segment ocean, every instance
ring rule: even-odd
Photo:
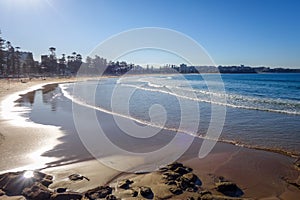
[[[115,133],[106,133],[109,139],[120,148],[129,151],[141,151],[136,148],[129,148],[122,145],[122,140],[126,140],[126,146],[138,146],[143,139],[150,138],[155,138],[155,134],[159,134],[162,129],[171,134],[177,132],[203,138],[207,138],[246,147],[278,152],[288,155],[300,155],[300,74],[276,74],[224,74],[220,75],[212,74],[189,74],[133,76],[126,76],[115,78],[104,78],[99,81],[87,81],[76,83],[67,83],[56,86],[51,90],[38,90],[31,97],[25,95],[18,105],[28,108],[29,112],[21,114],[36,123],[60,126],[62,131],[75,133],[59,139],[65,143],[55,150],[55,155],[75,160],[88,155],[82,141],[82,135],[86,135],[77,127],[81,124],[75,121],[84,116],[84,125],[88,126],[87,132],[98,132],[98,128],[91,124],[97,121],[104,131],[109,132],[109,126],[108,119],[103,119],[97,114],[102,113],[111,116],[109,120],[115,120],[115,127],[131,137],[124,137],[120,135],[111,136]],[[145,147],[143,151],[152,151],[162,146],[155,147],[149,141],[149,149]],[[85,111],[79,110],[82,108],[93,110],[93,115],[85,115]],[[52,152],[46,152],[45,156],[49,156]],[[220,135],[208,131],[216,132],[220,131]],[[76,105],[80,105],[80,109],[76,109]],[[127,120],[124,124],[123,118]]]

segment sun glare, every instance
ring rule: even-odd
[[[25,171],[23,175],[24,178],[32,178],[34,176],[34,172],[32,171]]]

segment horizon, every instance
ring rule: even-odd
[[[52,46],[56,47],[58,58],[63,53],[68,55],[75,51],[83,55],[84,60],[97,45],[112,36],[131,29],[147,27],[159,27],[177,31],[193,39],[205,49],[212,58],[217,66],[263,66],[273,68],[281,67],[299,69],[300,65],[298,54],[300,50],[300,24],[299,19],[300,15],[297,11],[300,2],[291,0],[287,1],[241,1],[232,0],[224,2],[220,1],[190,1],[186,2],[176,1],[147,1],[139,2],[135,0],[125,1],[91,1],[87,4],[83,2],[67,0],[63,1],[53,0],[40,1],[36,0],[2,0],[0,4],[0,24],[1,36],[5,39],[11,41],[14,46],[20,46],[22,51],[29,51],[33,53],[35,60],[40,61],[40,56],[48,53],[48,48]],[[127,59],[125,62],[139,64],[139,58]],[[148,60],[152,64],[156,60]]]

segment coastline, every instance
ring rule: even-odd
[[[287,199],[292,199],[295,195],[299,195],[299,191],[288,185],[281,178],[281,176],[286,176],[290,179],[299,177],[299,170],[293,168],[293,158],[279,154],[278,152],[269,152],[261,150],[250,149],[232,144],[227,144],[220,142],[210,155],[204,159],[198,159],[197,154],[197,147],[201,143],[201,139],[197,139],[188,151],[180,160],[186,165],[192,167],[194,171],[209,188],[213,187],[215,176],[224,176],[228,179],[234,181],[244,189],[246,197],[258,197],[260,198],[275,197]],[[74,191],[82,192],[100,185],[105,185],[126,177],[126,174],[119,177],[122,173],[105,166],[94,160],[90,160],[77,163],[44,169],[43,172],[56,176],[56,182],[49,186],[54,188],[66,186]],[[30,145],[31,138],[27,137],[33,137],[43,134],[49,146],[49,137],[53,137],[53,130],[60,132],[59,128],[53,129],[48,134],[49,126],[43,128],[39,127],[15,127],[6,120],[1,119],[0,123],[1,127],[0,131],[5,139],[0,142],[1,153],[5,154],[5,149],[14,148],[24,144]],[[2,102],[8,95],[27,92],[38,87],[47,85],[53,83],[62,83],[76,81],[73,79],[59,80],[56,79],[43,80],[33,81],[28,84],[19,82],[9,86],[9,90],[0,92]],[[91,181],[88,182],[84,181],[74,183],[64,179],[69,175],[75,173],[86,175]],[[18,152],[12,151],[20,156],[34,152],[40,156],[43,152],[34,150],[42,148],[46,143],[42,143],[35,148],[27,150],[22,149]],[[26,156],[24,160],[13,161],[14,165],[25,166],[33,163]],[[1,171],[11,171],[22,170],[22,168],[13,169],[1,165]],[[54,143],[51,143],[52,148],[58,142],[54,138]],[[267,174],[274,165],[276,169]],[[265,191],[261,191],[261,186],[267,187]],[[261,185],[254,186],[258,182],[262,182]],[[56,134],[55,138],[62,135]],[[262,177],[265,173],[269,176]],[[267,184],[273,182],[273,186]],[[9,158],[15,159],[13,156]],[[8,162],[5,166],[9,166]],[[19,143],[15,140],[18,139]]]

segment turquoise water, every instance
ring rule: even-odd
[[[142,126],[162,127],[171,131],[178,130],[201,137],[207,137],[207,132],[214,108],[225,108],[226,112],[224,117],[225,123],[217,124],[222,127],[222,133],[218,140],[239,145],[269,150],[279,150],[286,153],[300,154],[300,74],[226,74],[219,77],[213,74],[199,75],[188,75],[136,76],[105,79],[98,81],[89,81],[76,84],[76,91],[74,91],[74,84],[64,84],[47,94],[36,93],[36,99],[41,99],[40,95],[46,100],[31,104],[23,104],[31,107],[32,111],[29,115],[32,120],[38,123],[51,124],[61,126],[63,130],[75,131],[72,110],[72,101],[83,106],[94,109],[97,114],[102,112],[130,119]],[[197,123],[197,129],[188,129]],[[77,140],[69,136],[68,140]],[[183,120],[185,125],[181,126]]]

